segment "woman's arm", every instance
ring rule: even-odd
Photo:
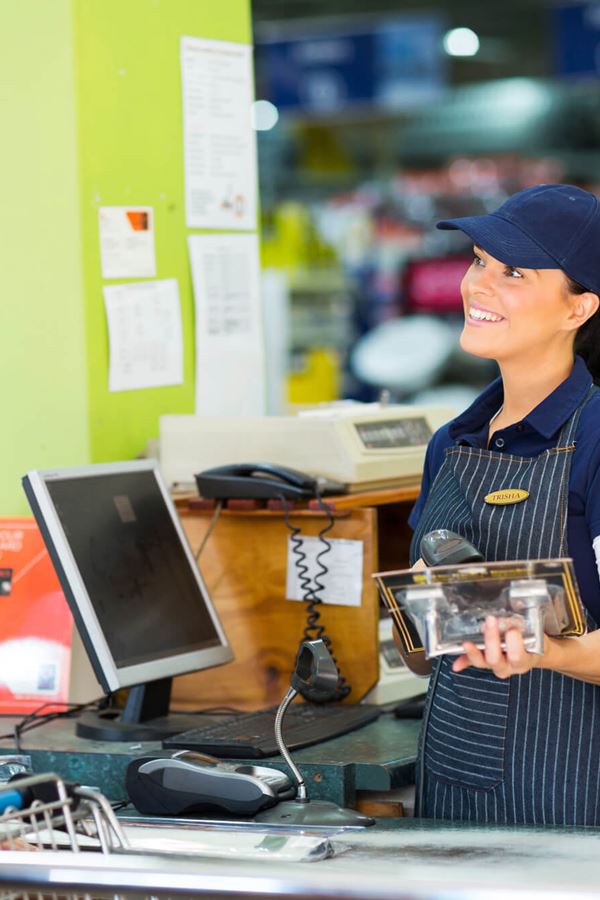
[[[531,653],[526,650],[521,632],[517,629],[511,629],[505,634],[506,651],[501,648],[499,624],[497,618],[489,617],[485,620],[484,631],[485,648],[481,650],[471,643],[464,643],[464,654],[458,657],[453,664],[453,671],[458,672],[462,671],[470,666],[491,669],[498,678],[504,679],[516,674],[523,674],[534,668],[550,669],[579,680],[594,684],[600,684],[600,630],[579,637],[569,638],[553,638],[545,635],[544,653],[540,655]]]
[[[540,661],[540,667],[551,669],[580,680],[595,684],[600,684],[600,631],[596,630],[580,637],[559,639],[547,637],[545,651]]]

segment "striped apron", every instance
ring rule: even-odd
[[[600,687],[543,669],[501,680],[490,671],[471,667],[458,674],[451,672],[454,656],[435,659],[420,741],[417,780],[417,816],[478,822],[572,825],[600,825]],[[595,387],[562,428],[557,445],[532,459],[464,446],[451,446],[433,484],[414,535],[411,550],[412,564],[419,556],[421,536],[434,529],[447,528],[458,533],[477,546],[487,560],[537,559],[567,556],[567,512],[569,476],[578,419]],[[505,506],[490,506],[483,501],[485,494],[507,488],[523,488],[531,494],[525,502]]]

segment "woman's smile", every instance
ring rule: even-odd
[[[472,301],[468,301],[467,308],[466,324],[476,327],[499,323],[506,321],[505,317],[494,311]]]

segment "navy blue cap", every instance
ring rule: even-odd
[[[574,280],[592,292],[600,294],[600,203],[594,194],[571,185],[563,184],[543,184],[515,193],[491,214],[444,220],[437,223],[437,228],[461,230],[471,238],[475,244],[506,265],[524,268],[544,268],[561,269]]]

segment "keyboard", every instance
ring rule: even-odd
[[[234,714],[215,724],[209,724],[163,739],[163,747],[170,749],[188,749],[206,753],[219,758],[261,758],[279,754],[274,728],[276,707],[254,712]],[[340,704],[316,705],[302,703],[290,706],[284,716],[282,726],[283,739],[287,748],[291,751],[318,743],[350,732],[376,719],[382,710],[376,705],[344,705]]]

